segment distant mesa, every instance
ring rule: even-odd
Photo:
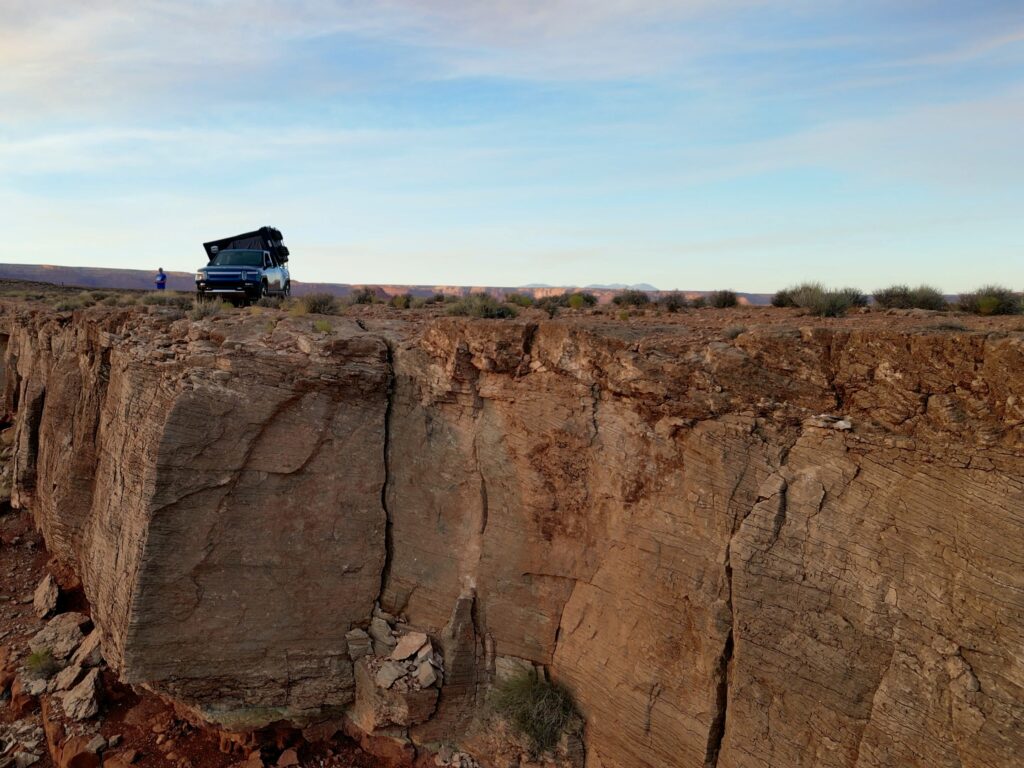
[[[652,285],[647,283],[641,283],[628,285],[620,283],[615,283],[611,284],[593,284],[585,286],[585,290],[624,290],[626,289],[653,292],[659,292],[659,289]]]
[[[365,287],[371,288],[382,300],[397,295],[408,293],[415,297],[428,297],[439,293],[450,296],[460,296],[475,293],[486,293],[500,298],[513,293],[525,293],[537,299],[583,289],[596,295],[600,303],[609,303],[616,293],[625,289],[642,290],[656,295],[664,292],[647,283],[631,284],[594,284],[583,286],[554,286],[536,283],[516,287],[490,286],[416,285],[388,285],[305,282],[292,279],[292,292],[298,296],[321,291],[342,297]],[[0,264],[0,279],[47,283],[87,289],[153,290],[155,269],[145,270],[48,265]],[[168,272],[167,288],[174,291],[191,292],[195,290],[194,275],[190,272]],[[740,304],[765,305],[770,304],[771,294],[738,293]],[[704,294],[708,291],[682,291],[689,299]]]

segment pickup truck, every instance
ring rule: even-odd
[[[235,303],[248,303],[266,296],[289,296],[291,288],[287,264],[289,253],[279,230],[271,227],[264,227],[255,231],[204,243],[208,264],[197,271],[195,277],[197,296],[201,299],[211,296],[223,297]]]

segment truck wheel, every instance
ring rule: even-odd
[[[290,281],[285,283],[285,285],[283,293],[286,298],[291,296],[291,290]]]

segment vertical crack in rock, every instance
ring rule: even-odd
[[[729,683],[729,672],[732,660],[734,641],[732,593],[732,568],[730,562],[731,541],[726,548],[725,576],[729,592],[727,603],[730,626],[714,674],[716,680],[715,697],[715,712],[709,728],[704,761],[704,768],[716,768],[724,738],[728,705]]]
[[[384,337],[387,377],[387,381],[385,393],[386,401],[384,419],[383,448],[382,457],[384,473],[380,496],[381,506],[385,515],[385,526],[384,537],[385,557],[381,572],[381,580],[377,598],[378,602],[383,600],[385,589],[390,577],[390,573],[393,560],[393,524],[392,517],[388,504],[387,494],[392,480],[390,461],[392,420],[395,390],[394,352],[390,341]]]

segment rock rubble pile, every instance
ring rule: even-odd
[[[411,629],[402,621],[376,607],[368,631],[357,628],[347,633],[350,658],[354,661],[365,657],[377,687],[402,693],[421,690],[441,685],[443,676],[443,658],[425,633]]]

